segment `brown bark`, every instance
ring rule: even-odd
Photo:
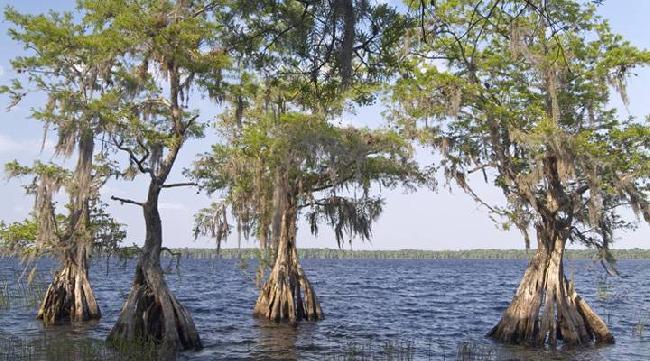
[[[555,347],[559,340],[568,345],[579,345],[594,341],[600,343],[613,343],[614,339],[606,325],[599,317],[576,292],[573,284],[566,279],[563,268],[563,258],[566,240],[562,238],[548,238],[542,227],[538,226],[538,249],[528,267],[517,291],[510,305],[503,314],[498,324],[487,335],[502,342],[540,346],[547,344]],[[557,236],[556,231],[549,234]]]
[[[88,259],[87,254],[93,240],[89,230],[90,214],[89,203],[93,192],[92,188],[92,160],[94,149],[94,143],[91,130],[87,129],[80,137],[78,146],[79,154],[74,176],[74,187],[70,190],[71,208],[70,220],[65,236],[59,240],[63,257],[63,267],[57,272],[53,281],[49,286],[38,310],[37,318],[42,320],[47,324],[51,324],[69,321],[85,321],[101,318],[101,313],[90,284],[88,276]]]
[[[76,253],[76,257],[66,261],[62,269],[57,272],[53,281],[49,286],[47,290],[44,298],[39,308],[37,318],[43,320],[45,324],[53,324],[68,321],[85,321],[101,318],[101,313],[88,279],[87,257],[85,248],[80,247]]]
[[[343,35],[340,56],[342,81],[344,86],[348,86],[351,82],[351,78],[353,69],[353,61],[352,61],[354,49],[355,31],[356,20],[355,17],[353,1],[351,0],[338,0],[337,3],[338,11],[343,21]]]
[[[313,321],[322,320],[324,316],[314,290],[299,263],[296,244],[296,220],[297,214],[295,202],[290,202],[282,213],[280,224],[280,233],[277,242],[277,253],[275,263],[268,280],[262,288],[254,309],[254,316],[277,322],[284,322],[295,323],[302,320]]]
[[[158,210],[158,195],[160,188],[155,181],[150,185],[148,200],[143,206],[146,228],[146,236],[145,243],[136,268],[135,278],[129,295],[121,310],[118,320],[112,329],[108,337],[109,342],[115,343],[126,342],[153,342],[160,345],[159,354],[159,359],[173,359],[177,350],[198,349],[203,347],[190,313],[179,303],[166,284],[160,262],[160,256],[162,244],[162,229],[160,217]]]

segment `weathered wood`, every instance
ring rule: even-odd
[[[545,233],[538,231],[538,248],[536,254],[530,263],[510,306],[505,310],[498,324],[487,335],[502,342],[539,346],[546,345],[557,346],[558,340],[569,345],[580,345],[592,342],[613,343],[614,338],[601,318],[577,294],[573,285],[565,279],[563,267],[563,257],[566,240],[561,238],[546,238]],[[558,235],[554,231],[550,234]]]
[[[62,269],[57,272],[52,283],[49,286],[42,301],[38,311],[37,318],[42,320],[46,324],[53,324],[70,321],[81,322],[101,318],[101,313],[88,279],[88,270],[86,253],[84,249],[79,249],[77,253],[77,257],[66,261]]]
[[[312,321],[322,320],[324,316],[314,290],[299,263],[295,239],[296,231],[296,212],[295,203],[291,202],[282,213],[280,229],[277,245],[277,254],[274,266],[268,280],[262,288],[254,309],[254,315],[261,318],[265,318],[275,322],[284,322],[295,323],[303,320]]]

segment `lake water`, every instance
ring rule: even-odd
[[[191,311],[205,347],[201,352],[183,352],[180,358],[188,360],[314,360],[341,359],[355,349],[371,349],[378,358],[388,346],[410,349],[415,359],[432,360],[455,359],[460,344],[466,342],[493,353],[497,359],[533,360],[650,360],[650,261],[619,261],[620,277],[604,279],[601,267],[590,261],[566,261],[567,276],[574,279],[579,292],[608,323],[616,338],[616,345],[557,351],[543,350],[532,351],[519,347],[499,345],[483,337],[497,321],[510,301],[528,262],[519,260],[303,260],[302,264],[318,295],[326,318],[322,322],[300,324],[296,327],[272,324],[254,319],[250,314],[258,294],[253,281],[255,263],[246,265],[234,260],[202,260],[182,259],[179,273],[167,274],[167,280],[179,300]],[[132,260],[125,269],[113,264],[107,277],[104,263],[94,264],[90,278],[104,316],[100,322],[83,326],[60,326],[46,329],[34,317],[34,310],[27,307],[11,307],[0,311],[0,329],[3,333],[28,338],[37,338],[47,336],[104,339],[115,321],[131,284],[133,264]],[[0,279],[11,280],[21,267],[16,260],[0,259]],[[45,278],[54,262],[41,262],[40,273]],[[638,333],[638,326],[647,322],[646,332]]]

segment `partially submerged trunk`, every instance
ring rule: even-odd
[[[277,322],[284,322],[295,323],[302,320],[313,321],[322,320],[324,316],[314,290],[299,263],[296,244],[296,225],[297,211],[294,202],[288,202],[281,215],[279,236],[277,240],[277,252],[274,266],[267,281],[262,288],[254,309],[254,316]]]
[[[160,345],[159,354],[159,359],[174,359],[177,350],[202,349],[202,344],[190,313],[181,305],[169,289],[164,279],[163,271],[160,264],[160,257],[162,242],[162,230],[160,217],[158,211],[158,195],[160,187],[152,183],[150,187],[148,200],[143,206],[144,215],[146,224],[146,240],[136,268],[135,277],[128,297],[121,310],[118,320],[112,329],[108,337],[109,342],[118,344],[122,342],[153,342]]]
[[[82,135],[79,141],[79,156],[73,179],[75,185],[70,193],[71,199],[71,215],[65,237],[59,241],[63,250],[63,267],[57,272],[53,281],[49,286],[38,310],[37,318],[42,320],[47,324],[51,324],[69,321],[85,321],[101,318],[101,313],[90,284],[88,276],[88,253],[93,240],[89,229],[90,215],[89,203],[92,193],[92,160],[94,148],[94,143],[91,130],[86,130]],[[46,231],[49,227],[43,227]]]
[[[86,250],[84,247],[79,247],[75,253],[76,257],[70,257],[65,262],[63,268],[57,272],[53,281],[48,287],[43,300],[39,308],[37,318],[43,320],[45,324],[53,324],[68,321],[86,321],[100,318],[101,314],[88,278],[88,272]]]
[[[572,283],[567,280],[563,268],[563,261],[566,239],[559,237],[556,232],[538,228],[538,249],[528,267],[517,291],[510,305],[503,314],[498,324],[487,335],[502,342],[540,346],[547,344],[555,347],[560,339],[565,345],[579,345],[592,342],[603,343],[613,343],[614,339],[607,326],[602,320],[580,296],[578,296]]]

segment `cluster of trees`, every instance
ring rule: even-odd
[[[571,0],[484,0],[406,1],[397,7],[366,0],[303,1],[175,0],[78,0],[76,12],[27,15],[8,8],[4,15],[12,25],[10,36],[25,47],[27,54],[11,60],[18,77],[0,89],[14,106],[32,93],[46,94],[47,101],[31,114],[57,133],[56,156],[77,158],[73,171],[55,164],[6,165],[9,176],[32,176],[26,190],[36,198],[32,219],[1,227],[3,243],[28,254],[54,253],[63,261],[38,312],[46,323],[87,320],[101,317],[88,276],[88,251],[94,246],[111,249],[125,236],[123,229],[103,211],[99,190],[110,176],[129,181],[140,175],[148,180],[145,200],[110,197],[115,201],[141,208],[146,226],[145,242],[139,254],[132,287],[108,339],[114,341],[150,339],[161,345],[161,355],[203,346],[191,316],[168,288],[160,265],[163,239],[158,203],[161,191],[178,186],[196,186],[220,200],[196,214],[195,234],[212,236],[219,247],[235,227],[240,236],[257,238],[264,261],[260,263],[261,288],[254,314],[280,323],[324,318],[316,293],[300,264],[297,249],[298,216],[305,215],[313,234],[323,225],[333,228],[338,244],[349,238],[367,239],[384,203],[374,187],[434,187],[441,173],[485,207],[500,226],[519,228],[528,248],[532,229],[538,246],[513,301],[489,335],[501,341],[534,344],[613,342],[613,335],[565,277],[562,262],[567,241],[597,248],[603,261],[613,261],[608,250],[615,230],[635,225],[620,217],[620,210],[628,207],[650,223],[650,127],[642,120],[620,117],[609,101],[615,91],[626,101],[625,81],[635,68],[650,63],[650,53],[639,49],[611,31],[606,21],[596,15],[596,6]],[[213,148],[197,157],[185,183],[167,182],[185,142],[204,135],[208,128],[219,136]],[[368,129],[343,126],[338,122],[346,111],[372,103],[384,96],[388,123]],[[505,205],[489,204],[472,190],[474,181],[491,182],[503,191]],[[204,119],[190,99],[209,98],[222,110],[216,120]],[[435,152],[437,164],[421,165],[414,158],[414,143]],[[56,208],[53,198],[63,187],[69,196],[64,212]]]

